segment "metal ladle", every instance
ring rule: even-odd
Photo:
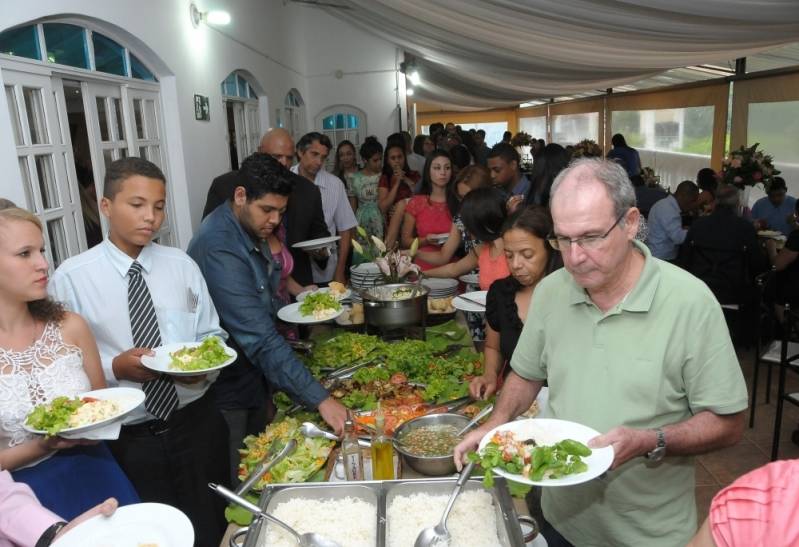
[[[300,534],[286,523],[279,519],[262,511],[258,506],[237,495],[223,486],[213,483],[209,483],[209,487],[217,493],[228,500],[240,506],[254,514],[282,527],[294,536],[298,543],[302,547],[343,547],[338,543],[328,539],[318,534],[311,532]]]
[[[450,533],[446,525],[446,521],[455,501],[469,477],[475,465],[475,462],[469,462],[460,473],[441,519],[440,522],[433,527],[425,528],[417,537],[413,547],[445,547],[449,544],[451,537]]]

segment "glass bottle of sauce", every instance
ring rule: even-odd
[[[385,417],[379,402],[375,419],[375,432],[372,439],[371,446],[372,470],[372,476],[374,480],[394,480],[394,450],[391,438],[385,434]]]
[[[344,431],[341,447],[346,479],[349,481],[359,481],[364,480],[363,469],[363,458],[356,434],[354,428],[352,420],[348,418],[345,422]]]

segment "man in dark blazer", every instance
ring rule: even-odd
[[[286,243],[294,259],[293,278],[302,286],[313,285],[313,280],[309,253],[291,246],[298,242],[330,236],[325,222],[320,191],[312,182],[289,171],[286,176],[293,182],[293,189],[288,201],[287,209],[283,221],[286,228]],[[259,151],[270,155],[288,171],[294,160],[294,143],[289,133],[283,129],[277,128],[266,133],[261,140]],[[232,171],[214,179],[209,189],[203,213],[203,218],[221,204],[232,198],[236,187],[241,185],[238,171]],[[327,257],[313,256],[322,268],[326,265]]]

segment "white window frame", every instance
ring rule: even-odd
[[[316,130],[325,135],[330,139],[332,148],[328,158],[326,168],[331,171],[335,163],[335,154],[339,143],[344,140],[349,140],[355,146],[356,152],[356,161],[358,161],[357,152],[367,133],[366,128],[367,117],[364,111],[352,105],[342,104],[337,105],[332,105],[319,112],[315,118],[315,124]],[[353,115],[358,118],[358,127],[354,129],[324,129],[323,124],[324,119],[330,116],[335,116],[341,114],[346,116]]]
[[[224,79],[221,85],[224,111],[226,117],[228,103],[233,107],[234,129],[236,137],[236,146],[239,164],[248,156],[257,151],[261,138],[259,103],[258,95],[252,96],[248,90],[246,97],[228,95],[224,93]],[[250,89],[257,93],[256,88],[249,76],[237,70],[230,74],[242,78]],[[230,146],[226,118],[224,140],[226,146]]]

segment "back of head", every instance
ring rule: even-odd
[[[462,183],[467,185],[472,190],[479,188],[491,186],[491,177],[489,169],[483,165],[473,164],[475,165],[470,165],[458,172],[453,187],[457,187],[457,185]]]
[[[574,179],[579,184],[598,182],[602,184],[613,204],[614,214],[617,218],[636,205],[636,199],[635,192],[625,169],[615,162],[600,158],[582,158],[576,160],[558,174],[551,187],[551,199],[550,203],[554,203],[560,189],[566,180]]]
[[[777,176],[773,178],[769,187],[768,193],[777,192],[787,192],[787,185],[785,181],[782,177]]]
[[[549,203],[552,183],[560,172],[568,165],[571,157],[570,153],[561,145],[554,143],[546,145],[534,162],[532,171],[530,178],[532,185],[527,196],[527,203],[530,204],[534,202],[536,192],[540,193],[541,199],[541,204],[546,205]]]
[[[611,141],[613,146],[616,147],[626,147],[627,145],[625,137],[622,134],[618,133],[613,135]]]
[[[292,173],[284,167],[276,160],[267,154],[256,152],[245,159],[239,169],[241,184],[244,188],[248,202],[259,199],[264,195],[269,193],[284,196],[289,196],[293,188]]]
[[[480,241],[493,241],[501,236],[503,225],[507,216],[506,197],[504,193],[495,187],[485,187],[473,190],[464,197],[460,212],[462,220],[467,231]]]
[[[410,133],[407,131],[402,131],[401,134],[406,145],[406,149],[411,150],[412,141],[412,137]]]
[[[360,148],[359,153],[362,159],[366,161],[373,157],[376,154],[383,154],[383,147],[376,137],[372,136],[367,136]]]
[[[739,202],[739,192],[736,187],[729,185],[721,185],[716,192],[716,208],[737,209]]]
[[[0,210],[12,208],[16,208],[16,204],[13,202],[9,200],[4,198],[0,198]]]
[[[296,147],[298,153],[304,153],[315,141],[327,148],[328,152],[332,149],[332,144],[328,136],[318,132],[309,132],[301,137],[299,141],[297,142]]]
[[[682,196],[697,196],[699,193],[699,189],[696,184],[692,181],[688,180],[683,180],[677,187],[674,193],[675,197]]]
[[[511,140],[512,136],[512,132],[508,131],[505,131],[503,134],[503,138],[501,139],[505,142],[509,142]]]
[[[7,222],[12,221],[30,222],[42,230],[42,225],[41,221],[36,215],[25,209],[17,207],[12,201],[5,199],[0,199],[0,226]]]
[[[469,166],[472,160],[472,156],[465,145],[461,144],[450,149],[450,154],[452,159],[453,167],[459,170]]]
[[[107,168],[104,180],[103,197],[110,200],[114,199],[116,195],[120,190],[122,183],[129,178],[137,176],[158,180],[166,184],[165,176],[159,167],[153,163],[145,159],[137,157],[129,157],[113,161]]]
[[[388,136],[386,143],[386,148],[393,145],[397,145],[401,146],[405,151],[406,147],[406,143],[404,135],[400,132],[396,132]]]
[[[716,172],[710,168],[702,168],[697,172],[696,183],[701,190],[707,191],[714,195],[718,186],[718,180],[716,176]]]
[[[520,159],[519,153],[514,147],[509,144],[504,142],[501,142],[494,145],[487,156],[487,159],[498,157],[502,159],[507,163],[516,162],[518,167]]]
[[[423,134],[419,134],[414,138],[413,145],[412,149],[414,153],[420,155],[424,156],[424,143],[428,137],[427,135]]]

